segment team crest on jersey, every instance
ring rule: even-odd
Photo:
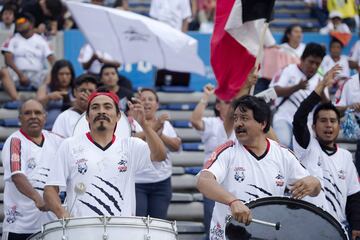
[[[284,185],[284,178],[281,174],[280,171],[277,176],[276,175],[275,180],[276,186],[281,187]]]
[[[126,172],[127,170],[127,161],[125,160],[120,160],[118,163],[118,171],[121,172]]]
[[[235,167],[234,170],[235,173],[234,178],[236,181],[240,182],[244,181],[245,177],[245,168],[241,167]]]
[[[81,160],[77,160],[76,163],[78,167],[78,172],[83,175],[87,172],[88,168],[87,163],[88,160],[84,159],[79,159]]]
[[[211,240],[223,240],[224,230],[222,230],[221,226],[218,222],[211,230],[210,228],[211,235],[212,233]]]
[[[34,158],[31,158],[27,161],[27,165],[28,169],[34,169],[36,167],[36,163]]]
[[[15,222],[17,218],[17,216],[21,216],[21,214],[16,210],[16,206],[15,206],[11,207],[11,208],[7,210],[6,215],[6,221],[11,224]]]
[[[344,180],[346,179],[346,172],[344,170],[340,170],[338,173],[338,175],[339,179]]]

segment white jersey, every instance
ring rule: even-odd
[[[192,14],[191,15],[191,11],[190,2],[187,0],[173,0],[169,1],[157,0],[152,0],[149,15],[153,18],[166,23],[174,28],[180,30],[181,32],[183,21],[186,19],[190,18]]]
[[[89,45],[91,44],[85,44],[80,50],[80,52],[78,58],[78,62],[81,64],[88,62],[92,57],[95,53],[94,49]],[[102,66],[103,64],[99,61],[96,58],[92,63],[89,69],[87,69],[87,72],[95,74],[99,74]],[[101,52],[100,51],[96,51],[97,56],[98,56],[105,59],[109,61],[113,61],[114,59],[110,54]]]
[[[60,114],[56,119],[53,125],[52,131],[66,138],[73,136],[74,129],[76,124],[81,116],[81,114],[75,111],[71,108],[70,108]]]
[[[49,171],[48,164],[52,161],[58,147],[63,139],[57,135],[45,130],[42,131],[44,140],[42,146],[36,144],[25,134],[20,130],[10,135],[6,141],[2,151],[2,160],[4,168],[4,179],[5,183],[4,196],[4,213],[3,232],[26,233],[34,233],[40,231],[43,224],[55,219],[55,216],[49,212],[45,213],[37,209],[34,202],[19,191],[12,180],[12,176],[16,174],[24,174],[32,186],[42,196],[44,187]]]
[[[213,154],[207,165],[208,169],[202,170],[211,172],[215,176],[216,180],[221,186],[234,195],[244,203],[259,198],[273,196],[284,196],[285,188],[292,184],[299,179],[310,175],[300,164],[294,155],[286,148],[284,148],[274,141],[267,139],[268,144],[266,153],[260,157],[256,157],[241,144],[237,141],[230,141],[218,148]],[[210,239],[222,240],[225,239],[224,233],[226,216],[231,214],[229,206],[216,202],[214,208],[211,222]]]
[[[305,150],[294,140],[294,150],[300,160],[301,164],[309,170],[310,174],[316,177],[321,181],[322,189],[325,194],[319,194],[318,198],[325,198],[325,200],[320,200],[326,202],[325,210],[332,214],[339,222],[344,224],[346,221],[346,213],[345,209],[346,205],[347,197],[360,191],[360,185],[358,179],[358,175],[350,152],[342,148],[337,147],[336,153],[330,154],[323,151],[318,141],[312,137],[308,146]]]
[[[297,48],[293,48],[287,43],[282,43],[280,46],[282,50],[290,54],[291,55],[300,59],[306,46],[304,43],[300,43],[298,47]]]
[[[273,121],[284,120],[292,124],[294,114],[300,105],[303,100],[307,98],[316,87],[318,83],[322,78],[317,72],[313,77],[308,80],[308,88],[303,90],[299,90],[295,92],[290,96],[281,104],[284,98],[282,97],[277,98],[275,103],[277,106],[280,105],[278,109],[274,115]],[[275,86],[284,87],[288,87],[293,86],[297,84],[302,80],[306,80],[307,78],[304,73],[300,70],[299,66],[295,64],[290,64],[282,70],[282,71],[279,75],[275,76],[271,83],[269,87],[277,87]]]
[[[47,61],[47,57],[53,54],[53,52],[50,48],[49,45],[43,37],[36,33],[31,37],[27,39],[17,32],[16,34],[5,42],[2,47],[2,51],[12,53],[14,57],[14,62],[17,67],[22,71],[40,71],[46,68]]]
[[[360,103],[360,83],[359,74],[356,74],[350,78],[345,84],[342,91],[340,99],[340,101],[335,105],[340,106],[348,106],[355,103]],[[356,115],[360,118],[360,113],[356,111]]]
[[[66,187],[68,206],[68,212],[73,207],[71,215],[75,217],[96,216],[100,215],[113,216],[134,216],[136,203],[135,196],[135,172],[141,169],[148,168],[152,166],[150,158],[150,150],[147,144],[139,138],[128,138],[122,139],[114,137],[112,143],[106,148],[102,148],[93,141],[89,133],[66,139],[61,145],[57,153],[56,159],[51,166],[48,180],[46,185],[61,186]],[[76,193],[76,187],[80,185],[85,185],[85,192]]]
[[[203,117],[202,120],[204,124],[204,130],[202,131],[196,131],[200,134],[202,142],[204,145],[205,161],[207,161],[210,157],[213,151],[220,145],[225,143],[229,139],[227,135],[226,131],[224,127],[224,124],[220,117]]]
[[[355,63],[360,64],[360,40],[358,40],[351,49],[349,57],[349,60],[352,61],[357,62]]]
[[[153,162],[153,166],[155,167],[155,171],[153,167],[147,169],[143,169],[137,172],[136,173],[135,182],[138,183],[153,183],[162,181],[170,177],[172,173],[172,164],[169,158],[169,154],[170,152],[171,151],[167,150],[167,157],[165,161],[157,162]],[[162,133],[164,135],[168,137],[174,138],[177,137],[175,130],[169,121],[165,121],[164,123],[164,127]]]
[[[335,62],[331,57],[330,55],[326,55],[323,59],[320,68],[321,66],[322,72],[326,73],[327,72],[333,67],[337,64],[339,64],[342,68],[338,75],[342,77],[350,77],[350,70],[348,61],[348,57],[344,55],[341,55],[339,61]]]

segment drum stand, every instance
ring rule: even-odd
[[[68,240],[68,237],[66,235],[66,229],[68,222],[69,219],[62,218],[61,222],[62,226],[62,230],[63,234],[62,236],[62,240]]]
[[[105,215],[100,219],[103,224],[104,230],[104,231],[102,239],[104,240],[108,240],[107,228],[107,224],[109,220],[110,222],[111,217],[106,217]]]

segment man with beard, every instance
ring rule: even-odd
[[[266,134],[269,130],[270,126],[270,109],[264,100],[253,96],[244,96],[234,101],[233,105],[234,113],[233,117],[234,121],[234,129],[237,140],[233,141],[229,141],[216,149],[209,160],[206,164],[205,169],[200,172],[197,184],[198,189],[208,198],[216,201],[212,216],[210,232],[210,239],[225,239],[225,220],[227,215],[232,215],[237,221],[249,224],[252,219],[250,209],[243,203],[259,198],[271,196],[284,196],[286,186],[290,189],[293,198],[300,199],[306,196],[316,196],[320,191],[320,181],[310,175],[300,164],[292,152],[270,139],[266,138]]]
[[[52,214],[40,212],[46,210],[45,204],[42,196],[45,182],[49,171],[48,164],[55,153],[62,140],[59,136],[43,129],[45,123],[46,115],[42,104],[35,100],[29,100],[23,104],[19,110],[19,118],[21,125],[20,129],[9,136],[4,145],[2,152],[2,158],[4,169],[4,179],[5,183],[4,196],[4,207],[3,240],[22,239],[26,239],[32,234],[41,230],[41,225],[56,218]]]
[[[72,107],[61,113],[56,119],[53,126],[52,131],[66,138],[72,136],[75,126],[82,114],[86,111],[88,104],[88,96],[92,93],[96,91],[97,83],[97,79],[93,76],[88,74],[84,74],[80,76],[75,80],[74,92],[75,100]]]
[[[320,179],[323,189],[319,195],[320,201],[325,202],[324,208],[328,211],[346,228],[350,227],[352,231],[350,234],[350,239],[357,239],[360,235],[360,185],[358,179],[358,174],[354,165],[351,153],[344,149],[337,146],[336,141],[340,127],[340,114],[336,107],[330,103],[325,103],[318,105],[325,88],[332,85],[335,74],[338,69],[338,64],[327,73],[328,76],[316,86],[315,90],[303,101],[294,116],[293,123],[293,132],[295,137],[294,146],[295,152],[299,158],[302,165],[306,167],[312,175]],[[313,138],[307,126],[307,119],[309,114],[317,104],[313,116],[313,123],[312,128],[315,134]]]
[[[143,129],[147,142],[137,138],[115,138],[114,132],[117,124],[121,116],[118,104],[118,96],[111,92],[94,92],[89,96],[86,117],[89,123],[90,132],[66,139],[60,147],[50,169],[49,178],[46,184],[44,195],[45,202],[51,211],[59,218],[72,216],[76,217],[104,215],[109,216],[135,216],[135,172],[141,169],[153,168],[152,161],[162,161],[166,159],[166,149],[160,138],[152,128],[151,124],[145,120],[144,108],[138,99],[134,99],[133,103],[129,103],[139,123]],[[58,195],[59,187],[66,187],[68,206],[67,210],[62,206]]]

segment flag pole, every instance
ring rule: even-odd
[[[254,71],[254,75],[257,75],[259,71],[259,66],[260,62],[262,59],[263,54],[264,50],[264,44],[265,40],[266,32],[269,26],[269,22],[265,21],[265,23],[264,23],[260,37],[259,48],[256,58],[255,64],[254,67],[255,67]],[[254,95],[255,85],[251,86],[250,95]]]

